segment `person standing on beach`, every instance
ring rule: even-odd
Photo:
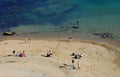
[[[78,69],[80,69],[80,61],[78,61],[78,65],[77,63],[78,66]]]
[[[33,41],[31,40],[33,39],[29,38],[29,42]]]
[[[27,43],[27,39],[25,37],[24,42]]]
[[[72,35],[70,33],[69,38],[69,40],[72,40]]]

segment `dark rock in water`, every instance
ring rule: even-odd
[[[79,24],[79,21],[76,21],[76,24]]]
[[[13,32],[6,31],[1,35],[8,36],[12,36],[16,34],[17,33]]]
[[[113,34],[111,33],[93,33],[94,35],[99,36],[102,38],[107,38],[114,39],[113,36]]]
[[[113,34],[109,33],[105,33],[100,37],[103,38],[109,38],[113,39]]]
[[[77,26],[72,26],[73,29],[79,29],[81,27]]]

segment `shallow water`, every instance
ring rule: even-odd
[[[93,33],[104,33],[104,32],[108,33],[112,33],[115,39],[115,40],[120,41],[120,21],[119,23],[120,17],[120,1],[118,0],[0,0],[0,10],[3,10],[1,11],[0,12],[0,28],[1,32],[4,31],[9,30],[14,31],[18,34],[15,36],[21,36],[26,37],[24,36],[37,37],[48,37],[46,38],[53,37],[66,37],[69,35],[67,34],[72,34],[74,38],[88,39],[92,39],[96,40],[96,39],[100,40],[99,37],[93,35]],[[73,26],[76,25],[80,27],[79,29],[73,29],[72,26]],[[78,21],[78,23],[75,22]]]

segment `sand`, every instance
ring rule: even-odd
[[[24,42],[24,40],[6,40],[0,42],[0,77],[119,77],[120,75],[120,62],[119,60],[120,56],[120,52],[116,50],[110,48],[105,45],[98,44],[85,42],[66,41],[58,40],[59,41],[47,40],[32,40],[31,42],[27,43]],[[79,59],[75,59],[75,65],[76,69],[72,69],[72,67],[71,66],[65,67],[63,67],[63,64],[66,63],[69,65],[72,65],[71,61],[73,58],[69,55],[73,52],[78,53],[78,54],[82,53],[84,55],[83,57]],[[16,50],[16,52],[21,52],[24,50],[27,55],[27,57],[21,57],[11,56],[13,50]],[[45,55],[49,50],[53,51],[53,55],[50,57],[45,57],[41,55]],[[80,61],[80,69],[77,69],[77,62]]]

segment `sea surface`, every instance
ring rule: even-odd
[[[2,32],[7,31],[15,31],[16,33],[16,37],[18,36],[27,37],[25,36],[36,37],[44,37],[48,38],[55,37],[55,38],[66,37],[70,34],[74,37],[72,38],[83,39],[89,39],[100,40],[100,36],[97,36],[93,34],[96,33],[108,33],[112,34],[112,35],[116,41],[120,41],[120,0],[0,0],[0,32],[2,36]],[[77,26],[79,28],[73,28],[73,26]]]

